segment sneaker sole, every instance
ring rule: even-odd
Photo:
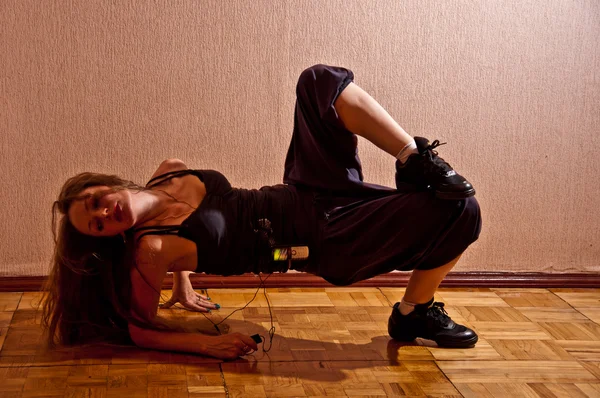
[[[476,192],[475,193],[475,189],[470,189],[470,190],[462,192],[447,192],[435,191],[435,196],[440,199],[447,200],[459,200],[474,196]]]
[[[474,196],[476,193],[475,189],[473,188],[469,190],[461,192],[452,192],[434,191],[430,188],[422,187],[415,185],[407,183],[400,183],[396,182],[396,187],[397,191],[404,193],[417,192],[429,192],[433,191],[435,196],[436,198],[446,200],[459,200]]]
[[[435,340],[429,340],[431,339],[422,338],[424,339],[436,342],[437,346],[441,348],[468,348],[474,346],[478,341],[478,336],[474,336],[474,337],[468,340],[458,341],[453,341],[439,342]],[[417,337],[411,338],[407,336],[396,336],[396,337],[389,335],[396,341],[409,343],[414,341]]]
[[[478,335],[474,335],[471,339],[459,341],[453,341],[439,342],[434,340],[439,347],[446,348],[468,348],[473,346],[477,343],[478,339]]]

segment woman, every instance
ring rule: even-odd
[[[394,305],[388,324],[390,337],[407,342],[419,337],[430,339],[445,347],[467,347],[475,344],[478,336],[471,330],[450,320],[441,303],[432,302],[436,289],[463,252],[478,237],[482,222],[472,186],[433,151],[440,143],[408,135],[374,99],[353,83],[353,72],[343,67],[316,65],[303,71],[298,81],[293,137],[285,161],[284,184],[255,190],[233,189],[223,174],[208,170],[190,170],[181,160],[169,159],[160,165],[145,188],[116,177],[82,172],[66,182],[54,207],[62,214],[43,319],[52,342],[77,343],[100,337],[127,335],[138,346],[155,349],[191,352],[222,358],[235,358],[258,348],[250,337],[237,333],[213,336],[170,330],[156,320],[162,282],[168,271],[174,272],[174,294],[167,306],[178,301],[191,310],[209,311],[220,307],[194,292],[188,276],[190,272],[230,275],[251,272],[286,272],[289,268],[313,273],[336,285],[346,285],[394,270],[414,270],[402,301]],[[364,183],[357,149],[358,134],[396,158],[396,189]],[[308,246],[310,256],[302,261],[278,262],[272,260],[272,247],[279,245]]]

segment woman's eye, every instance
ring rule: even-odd
[[[92,205],[93,209],[97,209],[99,206],[99,198],[95,196],[93,196],[92,199]]]
[[[103,230],[103,225],[101,221],[98,221],[97,226],[98,231],[102,232],[101,231]]]

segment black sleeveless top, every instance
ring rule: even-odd
[[[187,169],[164,174],[149,181],[148,188],[159,185],[172,178],[190,174],[198,177],[206,186],[206,195],[198,207],[179,225],[140,227],[133,231],[144,231],[137,240],[148,234],[161,235],[176,235],[193,241],[197,248],[197,268],[195,272],[228,276],[251,272],[255,273],[286,272],[289,263],[272,261],[271,246],[282,244],[298,246],[313,246],[316,233],[316,218],[312,206],[314,195],[295,186],[287,185],[268,186],[253,190],[232,188],[229,182],[221,173],[211,170],[195,170]],[[305,262],[294,262],[293,269],[301,269],[309,263],[310,259]]]

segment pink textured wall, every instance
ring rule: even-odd
[[[0,185],[0,275],[45,275],[51,251],[50,208],[65,178],[84,170],[119,174],[143,184],[163,158],[179,157],[192,167],[220,169],[236,186],[253,187],[280,182],[293,122],[294,89],[298,73],[314,63],[344,65],[355,72],[356,83],[371,93],[409,133],[449,142],[439,153],[475,184],[485,220],[482,235],[460,261],[457,271],[599,271],[600,247],[600,164],[596,158],[600,145],[600,6],[597,1],[441,2],[283,0],[189,1],[156,1],[152,2],[3,0],[0,4]],[[359,142],[367,180],[386,185],[393,185],[393,159],[367,142]]]

